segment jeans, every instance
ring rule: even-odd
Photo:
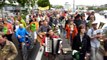
[[[103,60],[103,55],[100,54],[99,49],[100,48],[91,47],[91,60]]]

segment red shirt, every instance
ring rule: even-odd
[[[8,29],[7,35],[8,34],[12,34],[13,32],[13,28],[12,24],[8,23],[3,25],[5,26],[3,27],[7,27]]]
[[[44,36],[42,40],[42,44],[46,42],[45,41],[46,36]],[[51,36],[51,38],[58,38],[60,37],[56,35],[52,35],[54,36]]]

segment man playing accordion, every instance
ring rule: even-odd
[[[42,44],[45,48],[45,56],[49,57],[48,58],[48,60],[55,60],[56,56],[57,55],[62,51],[60,51],[62,47],[62,42],[60,38],[58,37],[60,36],[55,35],[52,29],[48,29],[46,36],[44,36],[42,40]]]

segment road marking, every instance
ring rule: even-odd
[[[39,50],[35,59],[36,60],[41,60],[43,55],[44,49],[44,47],[42,45],[39,49]]]

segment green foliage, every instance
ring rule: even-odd
[[[23,8],[25,5],[29,5],[27,6],[31,5],[33,7],[35,4],[37,0],[17,0],[17,1]],[[30,3],[31,3],[31,4],[30,5]]]
[[[94,10],[98,12],[103,10],[107,10],[107,4],[102,5],[97,7],[93,6],[88,7],[88,10]]]
[[[94,10],[94,7],[88,7],[88,10]]]
[[[63,6],[61,5],[56,5],[52,7],[58,9],[63,8]]]
[[[31,5],[33,8],[34,4],[35,6],[36,0],[31,0]]]
[[[10,3],[11,4],[15,1],[12,0],[8,0]]]
[[[15,2],[12,0],[8,0],[9,4],[5,3],[6,0],[3,0],[3,2],[0,2],[0,8],[1,8],[6,5],[13,6],[14,6],[13,3]],[[18,1],[19,1],[20,0],[18,0]]]
[[[93,7],[89,7],[88,10],[93,10],[98,11],[107,10],[107,7],[99,7],[97,8]]]
[[[107,10],[107,7],[103,8],[98,8],[94,10],[98,11]]]
[[[51,7],[54,5],[50,4],[50,8]]]
[[[49,0],[38,0],[37,2],[38,6],[42,7],[51,6]]]
[[[26,19],[26,15],[24,14],[22,14],[21,17],[25,20]]]
[[[81,10],[84,10],[83,6],[82,8],[78,8]]]
[[[5,5],[4,3],[0,3],[0,8]]]
[[[33,7],[35,4],[37,0],[16,0],[19,4],[20,6],[25,7],[25,5],[31,6],[29,5],[31,5]],[[3,7],[5,5],[10,5],[15,6],[13,5],[14,1],[15,0],[7,0],[11,3],[9,4],[8,4],[0,2],[0,7]],[[2,0],[4,1],[6,0]],[[31,3],[31,4],[30,4],[30,3]]]
[[[6,4],[5,1],[6,0],[2,0],[4,1],[0,2],[0,8],[1,8],[5,5],[11,5],[12,2],[13,1],[9,0],[10,4]]]
[[[18,4],[19,3],[23,8],[27,2],[27,0],[17,0]]]

